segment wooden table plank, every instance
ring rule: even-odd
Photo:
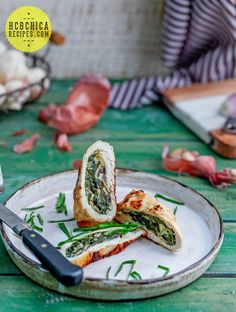
[[[236,279],[214,278],[201,278],[190,286],[171,294],[157,298],[132,302],[110,303],[75,299],[51,292],[38,286],[25,277],[21,276],[10,276],[8,277],[0,277],[0,290],[1,288],[0,304],[2,311],[20,311],[25,312],[38,311],[77,312],[82,312],[95,311],[102,312],[106,311],[113,312],[139,312],[146,311],[150,312],[163,311],[183,312],[192,311],[222,311],[222,307],[227,312],[235,311],[236,307]]]

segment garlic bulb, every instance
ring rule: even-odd
[[[8,99],[6,109],[19,110],[21,109],[23,104],[29,100],[30,96],[30,91],[31,90],[27,89],[18,92],[12,96],[8,97]],[[13,81],[9,81],[6,85],[6,91],[8,92],[12,92],[18,89],[20,89],[26,87],[27,83],[25,81],[19,80],[11,80]]]
[[[7,92],[11,92],[16,90],[19,89],[20,89],[26,86],[26,83],[24,81],[20,80],[13,80],[9,81],[8,83],[6,83],[5,87]],[[20,95],[20,90],[19,93]]]
[[[21,52],[16,50],[8,50],[2,54],[0,58],[0,83],[4,84],[11,80],[16,79],[22,79],[26,77],[27,75],[28,70],[26,66],[26,59],[25,55]]]
[[[28,71],[27,80],[29,84],[31,84],[39,82],[46,76],[46,72],[41,68],[30,68]],[[32,87],[31,88],[31,98],[32,100],[37,98],[38,97],[39,97],[42,92],[43,91],[41,86],[37,85]],[[50,83],[49,79],[45,79],[43,83],[44,85],[43,84],[44,89],[48,89],[50,85]]]
[[[6,93],[6,88],[2,85],[0,83],[0,108],[1,106],[4,102],[6,100],[6,96],[4,96],[2,95]]]

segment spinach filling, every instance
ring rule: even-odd
[[[66,257],[70,258],[73,257],[80,255],[90,247],[103,242],[112,240],[118,237],[121,237],[129,231],[129,230],[124,229],[123,228],[119,229],[106,231],[99,231],[92,233],[88,233],[90,234],[80,237],[76,238],[72,244],[66,249],[65,253]]]
[[[111,198],[107,183],[106,170],[105,162],[104,161],[99,150],[96,150],[93,154],[89,156],[86,170],[85,179],[85,190],[88,200],[89,205],[97,212],[101,214],[105,214],[111,210]]]
[[[147,229],[151,231],[169,245],[172,246],[176,244],[176,240],[174,231],[166,226],[165,224],[160,218],[156,217],[150,216],[144,213],[134,212],[129,212],[125,212],[127,213],[131,216],[133,220],[141,225],[145,226]]]

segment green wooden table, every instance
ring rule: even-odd
[[[109,303],[75,299],[58,294],[38,286],[22,274],[13,263],[0,242],[0,311],[43,311],[79,311],[83,312],[94,311],[100,312],[105,311],[133,311],[155,312],[161,311],[236,311],[236,186],[232,186],[222,190],[217,190],[210,186],[208,182],[202,179],[183,176],[179,177],[175,174],[166,172],[162,169],[161,154],[164,143],[168,143],[171,148],[183,147],[193,150],[197,150],[201,153],[215,156],[219,169],[227,166],[236,167],[236,161],[224,159],[216,155],[195,136],[161,107],[152,106],[125,112],[110,109],[106,111],[99,123],[92,129],[80,135],[70,138],[74,150],[70,153],[64,153],[55,148],[53,144],[54,130],[48,128],[36,120],[40,107],[51,101],[60,102],[64,100],[73,81],[67,80],[65,81],[54,81],[50,92],[33,105],[27,106],[23,112],[12,113],[6,116],[0,116],[0,161],[3,171],[5,183],[5,194],[1,196],[1,202],[24,183],[47,174],[72,168],[73,160],[80,158],[89,145],[98,139],[108,140],[114,147],[116,152],[117,166],[161,174],[171,177],[202,192],[219,209],[224,220],[225,234],[224,242],[219,255],[208,271],[198,280],[191,285],[174,293],[157,298],[140,301],[116,303]],[[29,129],[27,136],[35,131],[41,134],[41,138],[36,148],[30,153],[23,155],[18,155],[12,152],[12,145],[24,137],[12,137],[11,132],[23,128]]]

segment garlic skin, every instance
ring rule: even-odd
[[[0,108],[2,106],[6,99],[6,96],[1,96],[1,95],[6,93],[6,89],[5,86],[0,84]]]
[[[0,55],[7,51],[7,47],[6,46],[1,40],[0,42]]]
[[[46,76],[46,72],[41,68],[37,68],[37,67],[35,68],[30,68],[28,71],[27,80],[29,84],[37,83],[41,81]],[[41,86],[37,85],[35,86],[33,86],[29,89],[31,89],[31,100],[33,100],[39,97],[43,91]],[[48,89],[50,85],[50,81],[49,79],[45,79],[43,83],[43,87],[47,90]]]
[[[225,116],[226,117],[236,117],[236,93],[234,93],[230,95],[222,104],[219,111],[221,115]]]
[[[0,83],[5,84],[9,81],[15,79],[23,79],[26,77],[28,70],[26,66],[26,58],[24,54],[19,51],[15,50],[7,50],[7,51],[2,54],[1,53],[0,62]]]

